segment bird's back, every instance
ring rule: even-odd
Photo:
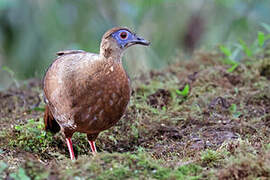
[[[117,63],[115,60],[104,59],[98,55],[81,51],[83,52],[69,53],[62,53],[49,68],[44,78],[44,92],[47,99],[50,110],[61,127],[65,130],[74,132],[77,131],[87,133],[97,133],[112,126],[120,119],[124,112],[128,103],[130,96],[130,92],[129,81],[121,63]]]

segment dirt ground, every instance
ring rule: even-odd
[[[125,114],[117,125],[108,130],[101,133],[96,142],[99,153],[95,157],[91,153],[85,135],[77,133],[73,138],[73,144],[77,161],[70,161],[68,151],[63,136],[59,134],[54,135],[43,130],[43,117],[44,106],[41,87],[41,80],[33,79],[21,83],[20,87],[12,86],[8,90],[0,92],[0,178],[11,179],[150,179],[270,179],[270,53],[265,52],[261,55],[252,59],[243,59],[242,63],[232,72],[228,72],[230,66],[223,63],[223,56],[215,53],[196,52],[191,59],[174,64],[164,69],[143,74],[133,78],[132,83],[133,88],[131,101]],[[190,89],[184,93],[185,87]]]

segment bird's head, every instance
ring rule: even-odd
[[[103,36],[100,49],[100,53],[105,57],[107,58],[111,56],[121,56],[124,50],[133,45],[138,44],[146,46],[147,46],[151,43],[136,35],[136,34],[131,32],[128,28],[119,27],[115,27],[107,31]]]

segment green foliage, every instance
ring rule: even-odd
[[[17,172],[10,174],[11,175],[9,176],[15,180],[30,180],[30,179],[29,175],[28,177],[24,169],[23,168],[19,168]]]
[[[228,69],[226,70],[230,73],[232,72],[239,66],[239,62],[237,62],[237,56],[239,56],[240,50],[241,49],[246,57],[251,59],[254,58],[255,55],[264,50],[264,48],[263,48],[266,43],[266,41],[270,39],[270,34],[266,35],[264,32],[260,31],[258,31],[257,34],[257,39],[249,46],[243,39],[239,39],[239,44],[237,44],[233,51],[229,48],[222,45],[219,46],[219,50],[225,55],[225,59],[223,59],[223,61],[226,65],[227,64],[232,66]],[[270,26],[264,23],[263,22],[263,27],[265,27],[266,29]]]
[[[240,64],[236,63],[230,67],[227,71],[230,73],[234,71],[238,66]]]
[[[181,174],[179,173],[183,174],[179,176],[180,178],[185,179],[195,180],[196,179],[201,179],[202,175],[200,174],[202,171],[203,170],[202,167],[199,166],[194,164],[187,164],[189,165],[185,165],[178,168],[178,173]],[[190,176],[190,175],[194,175],[195,176]]]
[[[223,52],[225,56],[229,57],[233,55],[232,54],[231,50],[226,47],[222,45],[219,46],[221,52]]]
[[[224,165],[222,170],[218,171],[215,173],[216,177],[218,174],[218,179],[236,179],[240,177],[242,177],[239,179],[265,179],[263,178],[269,179],[270,172],[269,159],[269,150],[261,149],[260,151],[260,155],[258,156],[257,148],[253,146],[251,142],[244,140],[239,139],[229,143],[227,147],[229,147],[228,149],[232,150],[233,153],[228,155],[226,159],[223,159],[226,161],[226,165]],[[234,149],[229,149],[232,148]]]
[[[253,43],[252,43],[250,47],[247,44],[244,40],[240,39],[239,42],[241,46],[242,49],[247,57],[251,58],[255,55],[264,50],[263,47],[265,45],[266,41],[270,39],[270,34],[265,34],[264,32],[260,31],[258,31],[257,34],[257,39],[255,39]],[[268,27],[270,26],[265,23],[262,23],[262,25],[266,30],[267,32]]]
[[[52,146],[53,138],[51,133],[47,133],[42,129],[44,129],[44,125],[41,119],[37,121],[33,120],[35,119],[31,119],[29,120],[28,120],[27,124],[19,125],[15,125],[14,128],[15,132],[13,137],[10,137],[9,146],[18,147],[24,149],[24,150],[33,152],[38,153],[44,152],[51,144]]]
[[[238,50],[237,49],[233,50],[235,51],[233,52],[228,48],[222,45],[220,45],[219,48],[222,53],[227,57],[224,59],[223,60],[225,64],[231,65],[232,66],[228,69],[226,70],[230,73],[232,72],[238,67],[239,63],[234,59],[238,52]]]
[[[232,114],[234,118],[237,118],[241,115],[243,114],[239,111],[237,111],[237,105],[235,104],[231,104],[230,108],[229,109],[230,113]]]
[[[176,93],[179,95],[183,96],[184,97],[188,96],[189,92],[190,89],[189,84],[186,84],[183,90],[176,89]]]
[[[202,153],[201,156],[201,160],[203,164],[207,164],[206,165],[211,167],[212,166],[218,165],[224,158],[226,156],[227,152],[223,151],[223,152],[216,151],[214,150],[208,149]]]
[[[265,40],[265,36],[263,32],[259,31],[257,36],[258,42],[260,47],[263,47]]]
[[[239,42],[244,52],[247,57],[252,57],[253,56],[253,52],[248,46],[246,43],[247,42],[245,42],[241,39],[239,39]]]
[[[31,109],[30,112],[34,111],[38,111],[43,112],[45,111],[45,108],[43,107],[35,107]]]
[[[35,161],[27,160],[24,164],[24,169],[26,172],[26,174],[31,178],[29,179],[40,180],[49,179],[50,172],[49,172],[47,167],[45,166],[41,166],[39,162]]]
[[[260,31],[258,33],[258,37],[257,38],[259,46],[262,47],[264,46],[266,41],[270,39],[270,34],[266,35],[266,34]]]

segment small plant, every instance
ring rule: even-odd
[[[220,152],[208,149],[207,151],[206,149],[206,151],[202,153],[201,158],[202,163],[208,166],[214,166],[216,165],[224,158],[225,152]]]
[[[227,57],[224,59],[223,60],[225,64],[231,65],[232,66],[228,69],[226,70],[230,73],[234,71],[239,65],[239,63],[235,60],[238,53],[239,53],[239,49],[236,49],[233,51],[230,49],[222,45],[220,45],[219,48],[222,53]]]
[[[219,50],[224,54],[226,58],[224,59],[223,60],[225,64],[231,65],[232,66],[228,69],[226,70],[230,73],[232,72],[239,66],[239,62],[237,62],[237,58],[242,50],[244,54],[245,55],[249,58],[253,58],[254,56],[255,55],[262,51],[266,43],[266,41],[270,39],[270,34],[267,35],[263,32],[262,31],[258,31],[257,35],[257,39],[249,46],[244,40],[240,39],[239,40],[239,44],[236,44],[234,48],[229,48],[222,45],[219,46]],[[264,23],[262,23],[262,26],[270,33],[270,26]]]
[[[36,111],[44,112],[45,110],[45,108],[43,107],[35,107],[31,109],[30,108],[29,112]]]
[[[243,114],[239,111],[237,111],[237,105],[235,104],[231,104],[230,108],[229,109],[230,113],[232,114],[234,118],[237,118]]]
[[[259,31],[258,34],[258,39],[257,37],[260,48],[261,46],[262,48],[264,44],[266,39],[265,36],[265,34],[263,32]]]
[[[37,121],[33,120],[35,119],[32,119],[28,120],[27,124],[21,125],[16,125],[14,128],[14,134],[9,143],[9,146],[18,147],[19,147],[27,151],[40,152],[42,152],[46,150],[52,142],[52,137],[51,133],[46,133],[48,132],[43,131],[44,126],[41,120]]]
[[[184,97],[187,97],[189,93],[190,88],[189,84],[186,84],[183,90],[176,89],[176,94],[180,95]]]
[[[270,39],[270,34],[265,34],[264,32],[260,31],[259,30],[257,34],[257,38],[249,47],[246,42],[245,42],[241,39],[239,40],[240,46],[244,53],[247,57],[251,58],[256,54],[257,54],[262,51],[264,46],[265,46],[266,42],[266,41]],[[264,27],[264,29],[270,33],[270,26],[264,23],[262,23],[262,27]]]

